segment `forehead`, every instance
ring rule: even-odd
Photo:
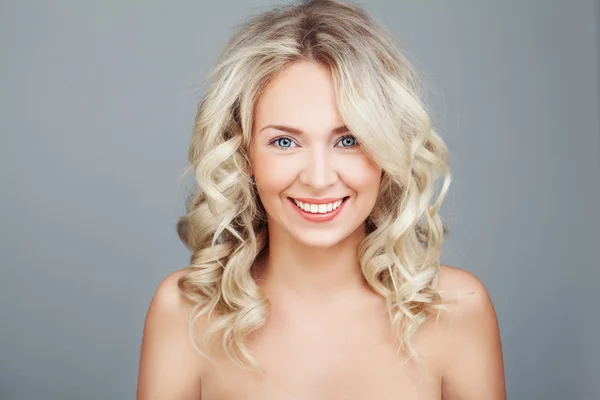
[[[329,132],[332,128],[343,125],[343,120],[339,114],[335,97],[335,92],[329,69],[324,65],[311,62],[301,61],[290,65],[267,86],[257,101],[254,118],[254,127],[256,131],[267,125],[274,124],[287,125],[295,127],[306,132],[318,132],[325,131]]]

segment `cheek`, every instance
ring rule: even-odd
[[[291,185],[297,172],[293,168],[294,163],[291,163],[283,157],[277,157],[272,155],[262,154],[257,154],[253,166],[253,171],[258,187],[258,192],[264,202],[269,202],[268,198],[274,196],[279,196],[281,192]]]
[[[362,155],[357,159],[353,160],[353,162],[346,165],[344,169],[344,180],[349,187],[357,191],[359,195],[376,197],[378,193],[382,171],[380,167],[366,156]]]

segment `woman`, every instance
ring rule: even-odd
[[[474,275],[439,263],[445,231],[438,212],[450,182],[447,148],[434,130],[422,100],[418,78],[390,35],[359,8],[333,0],[315,0],[278,8],[255,17],[236,32],[212,71],[210,85],[198,109],[189,157],[199,187],[178,225],[179,235],[193,253],[190,266],[169,275],[159,285],[148,312],[142,344],[137,399],[433,399],[505,399],[502,356],[496,316],[485,287]]]

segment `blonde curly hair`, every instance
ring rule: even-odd
[[[360,7],[335,0],[309,0],[296,4],[276,7],[253,17],[237,28],[208,77],[208,87],[199,105],[189,152],[189,164],[183,172],[194,172],[197,187],[177,225],[179,236],[192,252],[189,273],[178,281],[181,293],[196,303],[190,322],[190,335],[195,347],[194,324],[203,315],[209,322],[204,338],[217,337],[229,359],[244,367],[260,365],[247,347],[249,335],[259,329],[266,320],[269,303],[253,279],[252,268],[257,258],[268,245],[266,215],[248,173],[248,148],[251,138],[254,107],[261,91],[291,63],[302,60],[321,63],[330,69],[340,114],[349,130],[358,138],[362,148],[383,170],[378,199],[366,223],[367,235],[359,247],[362,274],[373,290],[386,299],[391,324],[400,341],[399,350],[406,350],[410,357],[419,358],[410,340],[418,328],[432,315],[444,308],[440,294],[436,289],[442,245],[446,232],[438,212],[451,181],[447,147],[434,130],[424,103],[423,85],[391,34],[372,19]]]

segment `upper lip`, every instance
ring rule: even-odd
[[[313,198],[309,198],[291,197],[293,199],[299,201],[303,203],[316,204],[326,204],[333,203],[337,201],[342,200],[348,196],[342,196],[344,197],[329,198],[317,199]]]

